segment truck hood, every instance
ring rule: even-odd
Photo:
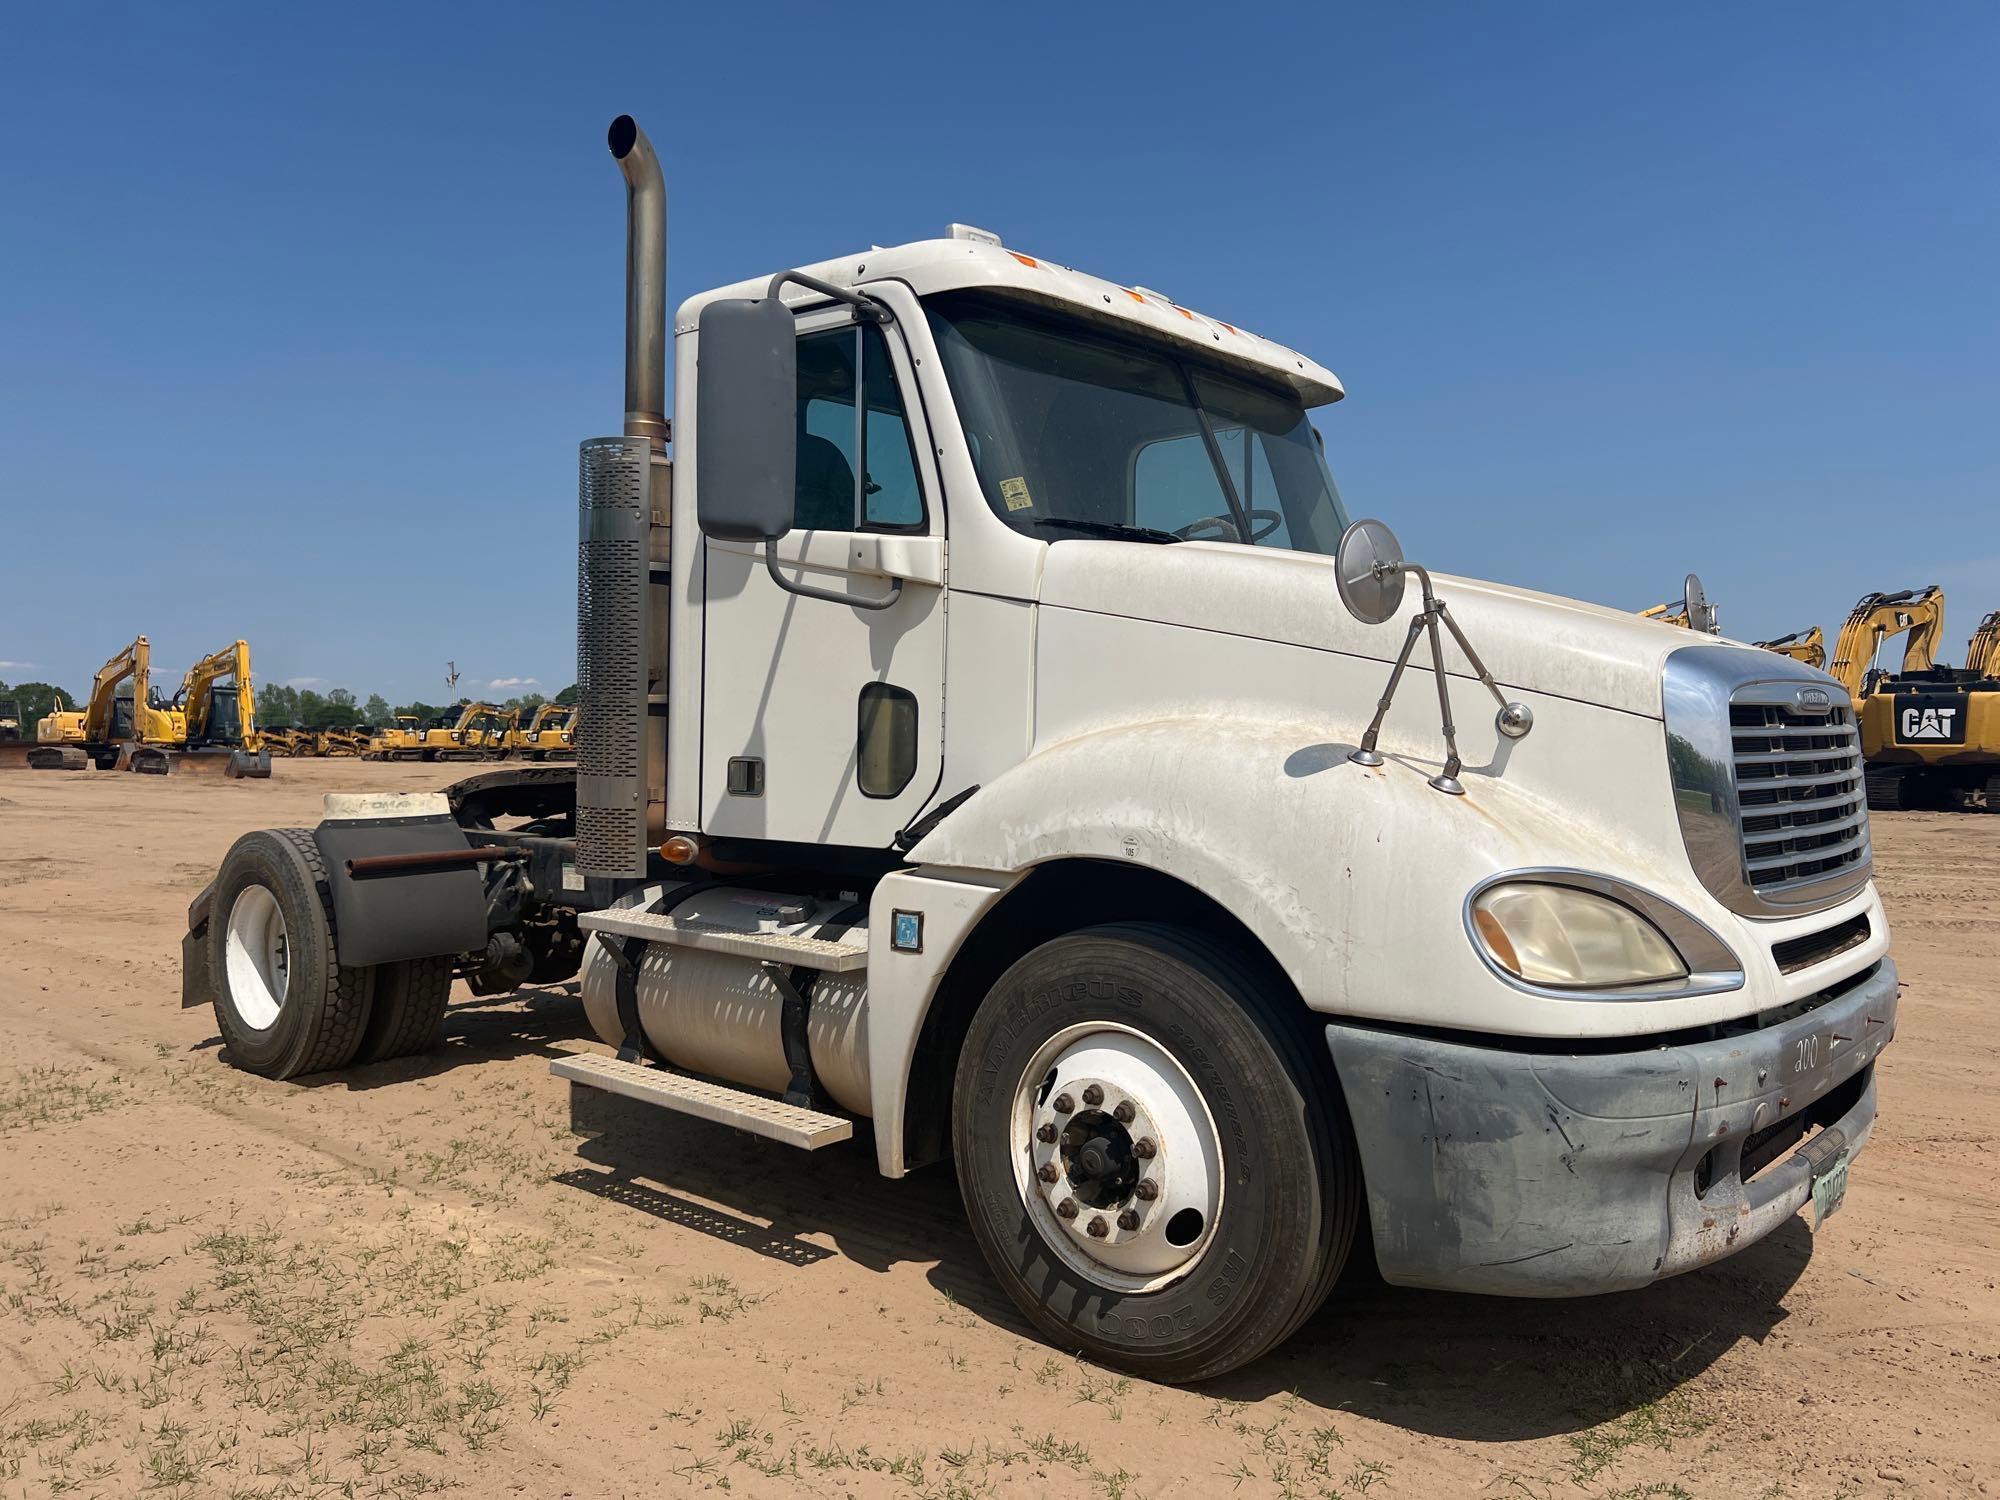
[[[1333,558],[1278,549],[1198,542],[1162,545],[1083,539],[1050,545],[1038,599],[1045,606],[1113,615],[1291,644],[1392,663],[1421,602],[1414,579],[1398,616],[1380,625],[1364,625],[1348,614],[1337,596]],[[1434,574],[1435,589],[1502,687],[1555,696],[1654,718],[1662,716],[1661,673],[1667,655],[1704,637],[1602,606],[1492,583]],[[1448,671],[1473,677],[1470,665],[1447,635],[1444,648]],[[1419,641],[1412,666],[1429,668],[1429,646]]]

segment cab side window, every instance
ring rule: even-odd
[[[925,512],[905,410],[881,329],[869,324],[804,335],[798,342],[798,405],[796,525],[802,529],[849,530],[923,530]]]

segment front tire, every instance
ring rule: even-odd
[[[341,966],[337,960],[331,891],[321,857],[309,829],[260,830],[241,837],[226,855],[216,881],[209,926],[210,970],[216,981],[215,1014],[231,1064],[262,1076],[284,1079],[346,1066],[354,1056],[369,1021],[375,970]]]
[[[969,1219],[995,1276],[1052,1343],[1150,1379],[1177,1383],[1210,1378],[1254,1360],[1283,1340],[1319,1306],[1345,1261],[1360,1211],[1359,1174],[1330,1066],[1309,1069],[1309,1032],[1259,1000],[1271,987],[1233,950],[1199,936],[1148,924],[1115,924],[1064,936],[1028,953],[1002,976],[975,1015],[959,1060],[953,1103],[954,1151]]]

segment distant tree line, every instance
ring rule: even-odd
[[[257,720],[264,727],[324,728],[383,727],[398,715],[412,715],[424,721],[444,716],[473,700],[462,697],[454,704],[436,705],[418,701],[393,709],[379,692],[360,702],[351,690],[337,687],[326,692],[280,684],[256,686]],[[34,724],[54,710],[76,708],[77,698],[55,685],[37,681],[10,685],[0,680],[0,700],[19,699],[25,733],[32,737]],[[501,709],[519,709],[525,718],[548,699],[536,692],[500,700]],[[574,683],[555,696],[556,704],[573,704],[577,693]]]
[[[63,690],[49,682],[33,681],[10,685],[0,680],[0,700],[15,700],[19,702],[24,737],[32,738],[38,721],[53,711],[73,709],[75,700]]]

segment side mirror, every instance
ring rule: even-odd
[[[713,539],[750,542],[776,539],[793,529],[796,484],[797,358],[794,319],[786,304],[774,297],[715,301],[704,308],[699,321],[697,391],[697,519],[702,534]]]

